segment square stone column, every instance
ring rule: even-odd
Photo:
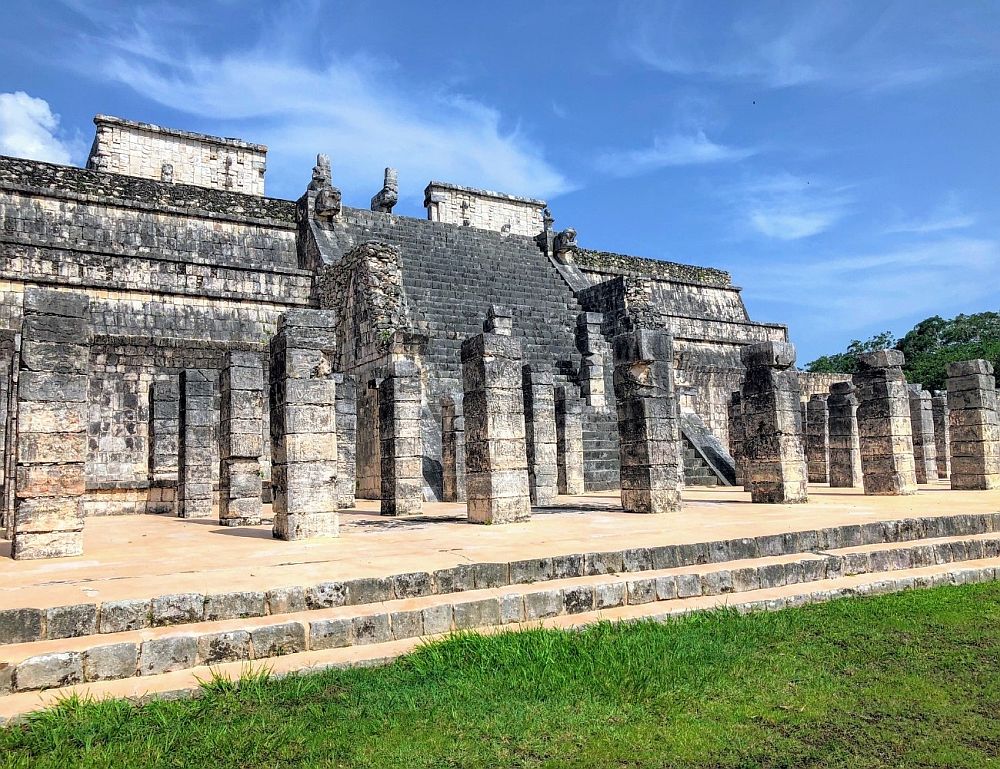
[[[149,500],[146,508],[148,513],[161,514],[176,514],[179,477],[180,423],[180,376],[173,374],[158,374],[150,386],[150,485]]]
[[[742,391],[745,426],[745,451],[752,501],[756,503],[799,503],[807,501],[807,474],[803,442],[801,397],[797,373],[794,369],[795,349],[791,343],[771,341],[746,346],[741,349],[741,361],[747,367]]]
[[[739,391],[734,391],[731,395],[728,407],[728,422],[729,444],[730,453],[733,458],[736,477],[736,486],[744,486],[747,481],[745,470],[745,458],[744,449],[745,433],[743,416],[742,395]]]
[[[336,389],[336,427],[338,458],[337,493],[338,509],[347,509],[356,507],[357,461],[357,382],[353,375],[336,373],[332,375]]]
[[[220,448],[221,454],[219,519],[222,526],[258,525],[261,521],[262,503],[261,461],[263,451],[264,380],[262,362],[258,354],[245,351],[228,351],[220,380],[221,390]]]
[[[525,414],[526,443],[529,477],[529,491],[533,505],[542,506],[550,505],[558,492],[557,443],[555,412],[554,377],[551,372],[534,370],[526,364],[523,368],[523,390]]]
[[[857,418],[858,400],[853,382],[837,382],[832,384],[827,402],[829,413],[829,482],[831,487],[861,488],[863,484],[859,430]]]
[[[494,306],[490,310],[482,334],[466,339],[461,346],[464,396],[467,507],[470,521],[476,523],[509,523],[528,519],[531,512],[525,434],[521,352],[520,342],[511,337],[511,315],[506,309]]]
[[[336,383],[332,376],[332,364],[336,345],[335,318],[333,311],[296,309],[288,311],[279,317],[278,328],[270,343],[270,433],[272,449],[273,533],[275,538],[288,540],[338,536],[337,487],[338,454],[336,430]]]
[[[601,331],[604,316],[600,313],[584,312],[577,315],[576,340],[577,348],[581,352],[582,358],[579,374],[581,394],[587,403],[597,411],[604,411],[608,408],[605,387],[604,354],[607,346]]]
[[[934,427],[935,444],[937,455],[937,466],[939,479],[948,479],[950,475],[950,418],[946,391],[934,391],[932,398],[932,412]]]
[[[982,490],[1000,488],[1000,427],[993,365],[988,361],[977,359],[970,361],[951,363],[947,366],[947,390],[950,415],[951,489]]]
[[[29,287],[24,293],[20,367],[17,394],[17,424],[11,554],[15,560],[74,556],[83,554],[84,515],[81,497],[85,491],[85,462],[87,447],[90,342],[92,338],[88,297],[82,294]]]
[[[381,514],[391,516],[421,514],[423,501],[422,442],[420,427],[421,405],[421,382],[420,369],[414,361],[405,359],[392,362],[378,386],[378,404],[380,451],[381,495]]]
[[[179,460],[178,516],[184,518],[211,518],[216,512],[216,488],[220,458],[219,434],[220,402],[218,372],[210,369],[185,369],[181,375],[181,410]]]
[[[465,456],[465,423],[462,393],[449,393],[442,398],[442,502],[466,502]]]
[[[680,510],[683,479],[678,406],[673,373],[673,338],[665,332],[641,329],[614,337],[613,341],[614,383],[619,434],[622,506],[626,511],[641,513],[664,513]]]
[[[557,487],[560,494],[576,495],[585,493],[582,414],[583,410],[583,402],[567,386],[557,386],[555,390],[555,410],[557,441]]]
[[[929,483],[937,480],[937,458],[932,407],[931,394],[919,384],[910,384],[908,390],[916,478],[918,483]]]
[[[827,402],[828,394],[813,394],[806,404],[806,451],[809,483],[829,483],[829,411]]]
[[[858,358],[857,372],[852,377],[857,389],[859,404],[857,412],[864,479],[864,491],[866,495],[909,495],[917,492],[908,392],[902,369],[904,358],[901,352],[889,349],[860,354]]]

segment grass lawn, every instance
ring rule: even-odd
[[[488,637],[464,635],[427,647],[385,668],[336,671],[272,681],[262,679],[210,684],[203,698],[134,707],[124,702],[68,703],[34,717],[29,725],[0,730],[0,767],[209,767],[491,767],[955,767],[1000,767],[1000,583],[991,583],[840,601],[778,612],[740,616],[728,611],[697,615],[666,624],[599,625],[580,633],[541,630]]]

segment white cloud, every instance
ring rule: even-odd
[[[872,4],[780,4],[772,7],[746,6],[733,14],[707,14],[704,4],[676,0],[661,6],[639,1],[625,5],[622,17],[622,42],[626,53],[649,67],[669,74],[754,82],[773,89],[817,83],[872,92],[917,86],[985,67],[990,53],[983,55],[955,30],[976,31],[960,8],[946,9],[934,14],[913,14],[904,4],[886,8]]]
[[[572,188],[567,178],[545,159],[543,151],[515,124],[512,128],[496,109],[460,94],[408,81],[392,63],[363,56],[313,55],[296,47],[318,23],[315,12],[278,13],[260,43],[220,53],[197,47],[194,33],[183,43],[184,18],[151,19],[148,15],[92,44],[88,66],[105,78],[129,86],[139,94],[169,108],[200,118],[198,125],[179,126],[240,136],[269,145],[268,190],[296,196],[304,189],[317,152],[330,154],[335,182],[356,205],[380,188],[384,166],[398,168],[402,195],[415,199],[432,178],[538,197],[555,196]]]
[[[62,164],[70,164],[74,153],[70,143],[59,138],[59,117],[51,111],[50,106],[44,99],[33,97],[21,91],[10,93],[0,93],[0,154]]]
[[[971,238],[947,238],[910,247],[855,254],[812,255],[811,259],[789,264],[761,265],[745,275],[745,291],[753,299],[795,306],[801,319],[795,330],[800,338],[826,331],[832,323],[844,331],[891,325],[894,320],[967,311],[995,300],[995,276],[1000,268],[1000,243],[994,240]]]
[[[639,149],[607,152],[597,158],[597,166],[602,171],[619,176],[632,176],[665,167],[717,163],[741,160],[755,154],[755,150],[748,148],[739,148],[716,143],[707,138],[704,132],[700,130],[690,135],[679,134],[668,137],[656,137],[651,147]]]
[[[814,236],[831,228],[849,212],[852,201],[846,186],[835,186],[821,179],[808,179],[783,172],[778,175],[763,177],[735,186],[724,193],[735,208],[740,221],[752,232],[774,239],[789,241]]]
[[[956,196],[951,193],[946,202],[923,216],[909,219],[897,217],[897,221],[883,231],[887,234],[924,234],[968,228],[976,224],[976,217],[964,211],[961,207]]]

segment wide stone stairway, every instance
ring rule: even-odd
[[[473,562],[436,570],[239,592],[159,594],[137,599],[68,606],[38,606],[0,610],[0,717],[11,718],[71,694],[91,696],[158,696],[192,690],[215,673],[236,677],[249,668],[269,668],[276,674],[323,667],[378,664],[413,649],[421,641],[459,630],[487,631],[533,626],[572,627],[607,620],[655,619],[723,605],[743,611],[776,609],[845,596],[880,593],[927,586],[993,580],[1000,565],[1000,512],[886,520],[731,539],[591,552],[558,552],[526,560]]]

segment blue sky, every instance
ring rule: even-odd
[[[335,181],[351,205],[366,206],[388,164],[400,169],[401,202],[396,212],[422,216],[422,190],[430,178],[546,198],[560,228],[574,226],[583,246],[719,267],[731,271],[754,320],[788,323],[801,363],[887,328],[899,334],[927,315],[1000,309],[1000,4],[990,0],[829,3],[538,2],[467,3],[213,1],[161,3],[5,0],[0,8],[0,153],[82,164],[93,136],[92,116],[100,112],[197,131],[245,138],[269,145],[267,194],[295,198],[305,189],[317,151],[331,154]]]

